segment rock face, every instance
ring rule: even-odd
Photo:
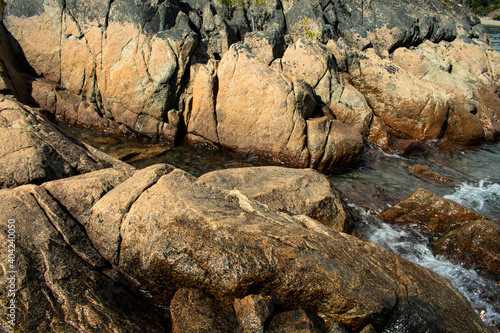
[[[121,275],[112,270],[110,266],[95,249],[86,234],[83,227],[58,200],[64,201],[70,209],[72,200],[78,200],[83,206],[90,205],[108,190],[128,177],[127,172],[105,169],[74,178],[74,185],[79,185],[79,191],[69,188],[73,198],[61,195],[61,191],[71,178],[45,183],[44,187],[33,185],[25,185],[12,189],[0,190],[0,215],[3,220],[14,226],[15,238],[7,237],[7,233],[1,232],[0,237],[2,244],[11,244],[7,240],[14,240],[15,253],[15,260],[7,266],[7,245],[0,258],[6,270],[15,272],[1,274],[0,283],[3,301],[15,300],[15,329],[24,332],[40,331],[49,332],[143,331],[156,332],[164,331],[168,326],[168,317],[152,306],[141,295],[130,290],[131,283]],[[15,289],[15,297],[8,296],[5,290]],[[2,320],[7,317],[5,306],[1,309]],[[92,199],[88,194],[93,191],[101,193]],[[54,196],[49,190],[59,189]]]
[[[43,6],[25,2],[7,2],[5,8],[4,23],[11,34],[19,42],[20,48],[16,52],[23,54],[38,75],[58,84],[52,91],[47,91],[35,82],[32,86],[35,99],[41,106],[50,108],[44,95],[48,93],[55,95],[57,106],[56,114],[71,121],[74,117],[84,119],[92,115],[94,119],[87,123],[82,120],[81,125],[107,125],[97,123],[97,118],[103,117],[150,137],[172,139],[169,135],[175,136],[174,126],[168,122],[167,112],[175,107],[183,88],[182,84],[190,57],[198,43],[198,36],[190,29],[187,16],[179,12],[179,8],[169,2],[160,4],[131,1],[118,2],[99,0],[83,3],[75,2],[52,2]],[[67,94],[56,93],[60,88],[67,90]]]
[[[121,132],[132,131],[150,139],[179,142],[185,138],[189,143],[222,147],[287,165],[325,170],[349,166],[359,161],[363,138],[388,151],[392,150],[396,139],[426,140],[445,139],[457,144],[470,145],[493,141],[500,137],[499,54],[492,50],[477,17],[454,2],[436,0],[411,2],[388,0],[374,2],[273,0],[269,1],[221,2],[217,0],[159,1],[125,1],[92,0],[82,4],[73,1],[33,4],[28,0],[8,0],[5,5],[1,40],[10,45],[2,50],[4,88],[25,102],[32,99],[52,113],[72,124]]]
[[[340,196],[340,192],[333,186],[325,176],[313,170],[300,170],[277,167],[256,167],[252,168],[229,169],[216,171],[202,175],[199,179],[207,183],[229,190],[237,189],[246,196],[262,203],[274,210],[286,212],[293,215],[298,215],[302,214],[310,217],[339,232],[349,232],[353,224],[351,214]]]
[[[67,136],[35,111],[10,99],[0,95],[0,169],[0,188],[13,187],[29,183],[39,184],[45,181],[67,177],[117,165],[117,161],[106,155]]]
[[[490,219],[473,210],[447,199],[442,198],[424,189],[417,189],[407,199],[380,214],[379,217],[386,222],[407,225],[416,225],[420,231],[430,236],[433,250],[437,253],[476,269],[498,280],[500,276],[499,262],[500,258],[498,243],[500,232],[500,223],[496,220]]]
[[[201,143],[206,142],[212,145],[219,145],[246,154],[259,155],[266,159],[301,167],[313,167],[323,170],[350,165],[358,159],[362,151],[363,145],[362,137],[355,131],[337,121],[325,117],[313,118],[317,103],[310,85],[306,82],[298,78],[289,79],[283,71],[273,69],[256,56],[247,44],[234,44],[225,55],[218,66],[216,77],[213,63],[201,68],[195,82],[193,93],[193,107],[187,128],[189,141]]]
[[[288,309],[301,308],[318,315],[326,322],[339,321],[356,331],[370,322],[381,329],[401,302],[396,300],[402,297],[420,310],[435,309],[433,320],[442,322],[451,330],[459,330],[458,326],[470,331],[483,330],[473,311],[470,317],[463,314],[472,311],[461,297],[443,285],[447,283],[437,276],[374,246],[347,235],[338,233],[305,216],[293,216],[275,212],[235,190],[229,191],[210,186],[178,169],[171,170],[142,192],[138,198],[124,189],[148,177],[145,173],[156,175],[161,165],[144,169],[140,176],[133,176],[105,195],[101,200],[132,202],[126,214],[113,207],[106,213],[122,215],[122,219],[109,219],[114,224],[88,235],[95,245],[110,237],[111,230],[119,230],[121,239],[115,242],[119,268],[131,275],[162,302],[168,302],[179,288],[185,287],[201,289],[226,304],[233,304],[233,300],[254,292],[275,297]],[[92,213],[86,223],[87,228],[100,223]],[[111,260],[114,254],[110,252],[102,254]],[[412,275],[410,280],[399,278]]]

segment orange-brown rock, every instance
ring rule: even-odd
[[[446,92],[424,81],[417,78],[389,60],[381,58],[372,51],[359,54],[359,71],[352,70],[354,86],[364,95],[374,114],[382,120],[386,126],[399,136],[403,138],[413,138],[421,141],[438,138],[445,123],[450,106]]]
[[[241,298],[258,290],[265,295],[270,293],[282,302],[285,308],[294,309],[301,308],[328,321],[341,322],[353,330],[358,330],[370,323],[382,330],[384,324],[376,318],[389,318],[407,298],[419,299],[412,311],[426,311],[431,306],[434,310],[427,322],[437,321],[452,329],[464,328],[470,331],[483,331],[483,325],[464,299],[446,286],[447,282],[438,276],[394,255],[348,235],[336,232],[305,216],[293,216],[276,212],[235,190],[227,191],[209,185],[176,168],[162,177],[138,196],[123,190],[141,179],[130,179],[114,188],[113,195],[121,195],[120,201],[131,202],[130,208],[121,218],[113,219],[114,227],[103,228],[99,237],[91,236],[93,242],[98,243],[108,236],[107,231],[120,230],[119,257],[118,266],[140,282],[141,286],[162,302],[168,302],[179,288],[195,286],[227,304],[233,304],[235,298]],[[90,217],[87,227],[100,222]],[[400,278],[410,274],[412,279]],[[148,172],[155,173],[154,167]]]
[[[180,96],[189,61],[198,41],[198,37],[190,28],[185,14],[165,4],[150,3],[144,6],[131,2],[116,3],[98,0],[82,4],[75,2],[64,4],[55,2],[45,6],[33,6],[29,16],[23,14],[23,4],[7,4],[4,22],[9,31],[19,44],[26,59],[38,75],[57,84],[69,94],[74,94],[76,98],[57,97],[58,113],[69,122],[97,128],[122,124],[150,138],[176,141],[176,131],[173,125],[168,123],[167,111],[178,106],[176,101]],[[154,26],[156,22],[150,22],[150,12],[169,12],[175,21],[168,23],[169,27]],[[35,90],[34,97],[41,107],[52,108],[54,99]]]
[[[319,170],[325,170],[344,167],[356,163],[363,149],[363,141],[361,135],[354,129],[337,121],[326,117],[312,118],[317,105],[311,86],[303,80],[286,76],[283,71],[270,67],[254,54],[249,46],[240,43],[233,45],[220,62],[217,71],[217,78],[213,77],[213,63],[209,64],[206,69],[200,68],[201,76],[195,81],[194,94],[193,102],[188,125],[188,140],[192,142],[209,142],[241,153],[259,156],[277,162],[299,167],[312,167]],[[211,96],[216,96],[215,105],[212,104]]]
[[[252,168],[240,168],[215,171],[202,175],[199,179],[207,183],[229,190],[236,189],[248,197],[258,201],[277,211],[283,211],[293,215],[304,214],[339,232],[349,232],[353,224],[351,213],[340,196],[340,192],[335,188],[325,176],[311,169],[302,170],[278,167],[254,167]]]
[[[172,318],[172,333],[187,333],[210,332],[231,333],[237,330],[238,325],[233,311],[224,308],[222,304],[209,295],[195,289],[190,289],[184,288],[178,290],[174,296],[170,304],[170,310]]]
[[[447,233],[435,241],[432,245],[435,252],[443,255],[453,260],[491,276],[497,280],[500,280],[500,226],[497,222],[481,220],[482,221],[473,221],[465,224]]]
[[[239,325],[244,333],[263,332],[268,320],[274,313],[274,305],[270,296],[254,295],[249,295],[241,299],[235,299],[234,308]]]
[[[411,172],[416,176],[439,184],[450,184],[455,183],[455,181],[449,178],[431,170],[428,168],[421,165],[415,165],[410,167]]]
[[[486,219],[483,215],[473,210],[459,204],[451,200],[440,197],[425,189],[417,189],[405,200],[378,215],[383,220],[389,223],[404,224],[412,224],[417,225],[422,232],[437,235],[442,235],[467,223],[473,221]]]
[[[435,44],[428,41],[411,50],[400,48],[394,52],[393,61],[399,65],[423,80],[431,82],[455,96],[450,111],[445,136],[452,142],[471,145],[487,140],[491,141],[499,135],[498,113],[490,109],[491,105],[500,104],[500,98],[492,96],[491,92],[496,90],[499,84],[497,78],[500,71],[498,64],[500,60],[498,53],[492,50],[491,46],[481,41],[473,41],[460,38],[450,42],[442,42]]]
[[[0,164],[1,168],[0,179],[0,188],[13,187],[29,183],[41,183],[45,181],[71,176],[117,165],[119,162],[106,155],[95,150],[91,147],[76,143],[38,113],[0,94]]]
[[[79,200],[83,203],[77,210],[78,211],[90,204],[128,176],[126,172],[121,172],[115,169],[106,169],[78,176],[70,186],[71,178],[67,178],[60,183],[46,183],[47,189],[34,185],[25,185],[12,189],[0,190],[0,219],[15,226],[15,279],[16,290],[14,300],[16,305],[15,318],[15,329],[24,332],[40,330],[47,332],[93,332],[97,327],[102,331],[155,332],[165,332],[169,326],[168,314],[155,307],[141,295],[130,291],[131,282],[114,270],[110,266],[95,249],[86,234],[83,225],[72,215],[76,210],[68,211],[59,199],[70,208]],[[8,274],[0,276],[0,287],[6,291],[9,285]],[[0,241],[4,244],[9,244],[7,235],[4,231],[0,236]],[[2,251],[0,261],[7,263],[7,251]],[[50,192],[55,186],[57,192]]]
[[[44,310],[45,316],[30,316],[23,306],[18,313],[21,327],[56,327],[55,331],[67,331],[70,326],[86,331],[99,324],[107,330],[145,331],[158,332],[167,329],[163,311],[145,302],[136,288],[136,282],[156,302],[171,307],[173,324],[179,331],[205,324],[216,325],[235,320],[224,314],[222,308],[231,313],[234,301],[251,294],[272,295],[286,311],[301,309],[311,314],[311,318],[320,317],[327,329],[332,322],[340,322],[351,330],[358,331],[371,323],[377,331],[392,327],[392,322],[410,327],[418,322],[421,327],[445,327],[452,331],[486,332],[486,327],[464,298],[448,286],[448,281],[433,273],[370,244],[345,234],[336,232],[305,216],[294,216],[274,211],[236,190],[228,191],[207,184],[178,169],[163,165],[156,165],[138,172],[129,179],[127,174],[117,175],[110,184],[105,172],[78,178],[75,186],[79,184],[85,190],[77,191],[68,182],[44,186],[28,185],[0,192],[0,219],[16,219],[16,238],[20,280],[30,292],[29,298],[19,292],[17,300]],[[84,207],[101,207],[99,216],[73,208],[76,200],[84,201]],[[97,245],[113,237],[117,239],[117,247],[96,251]],[[131,279],[106,270],[112,257],[118,258],[115,267],[128,275]],[[64,300],[55,310],[47,297]],[[88,231],[107,221],[98,233]],[[6,244],[7,236],[2,232],[0,240]],[[6,278],[0,280],[1,288],[6,288]],[[80,317],[78,309],[88,314]],[[102,274],[103,268],[112,278]],[[131,310],[129,304],[140,307]]]
[[[312,316],[301,309],[285,312],[276,315],[272,320],[269,325],[268,331],[271,333],[285,333],[289,332],[312,333],[318,333],[323,331],[321,323],[318,317]]]

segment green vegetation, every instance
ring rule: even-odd
[[[313,30],[310,26],[310,24],[308,18],[304,18],[302,21],[303,29],[302,36],[308,39],[313,40],[315,39],[318,40],[321,38],[321,33]]]
[[[224,5],[229,8],[237,8],[235,7],[247,8],[251,5],[249,0],[217,0],[223,5]],[[256,0],[255,3],[255,7],[261,7],[266,5],[266,1],[264,0]]]
[[[493,11],[500,9],[500,0],[458,0],[464,5],[465,5],[469,6],[474,13],[480,16],[484,16]]]

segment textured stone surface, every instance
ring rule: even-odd
[[[473,221],[465,224],[447,233],[438,239],[433,244],[433,248],[437,253],[442,254],[449,258],[464,264],[468,267],[472,267],[477,270],[491,276],[496,280],[500,280],[500,224],[492,221],[486,221]]]
[[[270,296],[254,295],[249,295],[241,299],[235,299],[234,306],[235,313],[240,327],[244,333],[253,333],[264,332],[265,325],[272,314],[273,316],[274,306]]]
[[[311,169],[301,170],[276,167],[257,167],[253,168],[244,168],[221,170],[202,175],[199,179],[207,183],[229,190],[237,189],[247,196],[260,202],[277,211],[283,211],[293,215],[303,214],[315,219],[337,231],[348,232],[352,226],[352,216],[342,199],[339,192],[329,181],[325,176]]]
[[[238,325],[233,312],[231,310],[223,308],[222,304],[209,295],[194,289],[184,289],[177,290],[170,304],[170,308],[172,319],[172,333],[187,333],[210,332],[231,333],[236,331]]]
[[[271,293],[288,309],[302,308],[329,321],[338,321],[352,329],[359,329],[370,322],[381,329],[403,301],[397,299],[418,298],[424,310],[433,307],[433,316],[426,319],[440,321],[450,329],[476,331],[484,329],[478,317],[463,298],[446,286],[447,282],[436,275],[384,251],[371,244],[360,241],[355,238],[332,230],[305,216],[291,216],[273,211],[236,190],[226,191],[206,184],[178,169],[174,169],[161,177],[135,200],[136,194],[120,190],[121,200],[133,202],[121,222],[118,266],[126,273],[131,275],[147,290],[161,302],[168,303],[178,289],[184,287],[195,287],[228,304],[256,290],[265,295]],[[90,218],[87,227],[101,222]],[[98,241],[89,234],[94,243]],[[100,199],[105,200],[109,193]],[[128,186],[126,181],[121,185]]]
[[[121,163],[95,151],[81,143],[67,136],[35,111],[1,95],[0,96],[0,184],[0,188],[12,187],[29,183],[41,183],[46,181],[84,173],[112,166]]]
[[[152,332],[164,332],[168,326],[168,316],[160,310],[155,308],[139,293],[131,292],[131,282],[113,270],[95,249],[86,234],[83,227],[58,200],[66,201],[63,196],[53,197],[50,192],[36,185],[25,185],[12,189],[0,190],[0,216],[3,221],[16,221],[10,224],[15,226],[15,277],[16,331],[29,332],[37,330],[47,332],[145,331]],[[88,174],[88,179],[96,191],[106,186],[109,181],[103,171],[97,171],[93,178]],[[7,233],[1,232],[0,240],[5,246],[0,259],[6,270],[13,270],[7,267]],[[3,300],[8,300],[5,291],[12,280],[7,280],[11,275],[3,274],[0,278]],[[6,309],[2,307],[0,315],[5,319]],[[102,184],[95,185],[98,178]],[[82,182],[81,175],[77,182]],[[82,191],[81,198],[86,198]]]
[[[437,235],[441,235],[450,231],[468,222],[487,219],[483,215],[473,210],[459,204],[451,200],[445,199],[425,189],[416,189],[408,198],[378,215],[383,220],[388,223],[407,224],[412,224],[417,225],[419,229],[425,233],[429,233]]]

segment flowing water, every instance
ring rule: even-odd
[[[474,270],[465,268],[431,252],[428,239],[412,228],[405,229],[383,223],[374,214],[405,198],[417,188],[423,188],[476,210],[489,217],[500,219],[500,144],[493,144],[473,149],[461,150],[454,148],[440,149],[437,143],[430,143],[426,155],[406,158],[400,156],[387,154],[377,148],[366,146],[362,166],[346,172],[328,175],[329,179],[345,194],[353,211],[359,216],[358,227],[361,237],[377,245],[448,278],[453,286],[468,299],[487,324],[494,325],[500,324],[500,286],[494,281],[478,275]],[[59,124],[74,136],[94,146],[139,168],[158,163],[170,163],[196,176],[218,169],[264,165],[255,159],[238,156],[230,152],[194,148],[183,145],[176,147],[134,141],[129,138],[110,137],[105,135],[74,128]],[[411,172],[414,165],[421,165],[454,181],[453,183],[441,184],[422,178]],[[494,48],[500,52],[500,27],[488,28]]]

